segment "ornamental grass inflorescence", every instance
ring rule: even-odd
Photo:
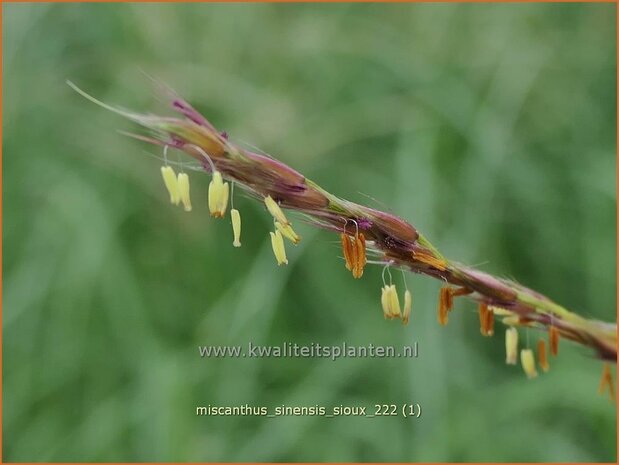
[[[508,327],[505,333],[506,364],[516,364],[519,356],[522,367],[528,378],[537,378],[536,358],[532,348],[526,347],[518,351],[518,329],[548,331],[548,344],[541,338],[537,345],[537,362],[544,373],[550,368],[547,346],[551,356],[558,356],[559,339],[563,338],[590,348],[596,357],[604,362],[599,393],[609,392],[614,399],[614,386],[609,362],[616,363],[617,325],[581,317],[539,293],[510,280],[499,278],[447,259],[413,226],[399,217],[336,197],[288,166],[269,156],[244,149],[230,141],[227,134],[219,131],[188,103],[166,88],[165,92],[172,107],[181,117],[148,115],[126,111],[100,102],[69,82],[72,88],[91,101],[127,118],[149,130],[148,134],[127,134],[137,139],[163,147],[164,161],[161,173],[172,204],[182,204],[186,212],[191,210],[189,178],[183,171],[177,175],[167,162],[167,150],[174,149],[183,152],[197,161],[200,170],[212,176],[208,192],[208,205],[211,216],[224,219],[235,184],[262,202],[273,219],[273,230],[269,232],[277,265],[288,265],[284,238],[296,245],[301,239],[284,213],[284,209],[304,214],[311,224],[339,234],[346,269],[357,279],[362,277],[368,254],[374,259],[369,263],[383,265],[383,285],[380,299],[385,319],[398,319],[407,325],[412,313],[412,294],[406,287],[403,308],[389,269],[399,269],[426,275],[444,282],[438,297],[438,323],[445,326],[455,305],[455,298],[464,296],[477,302],[481,335],[490,337],[494,334],[495,317]],[[240,247],[241,217],[239,210],[232,208],[230,214],[233,231],[233,247]],[[389,274],[389,284],[385,280],[385,269]]]

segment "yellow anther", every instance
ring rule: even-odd
[[[272,248],[277,261],[278,265],[286,264],[287,266],[288,262],[286,255],[283,237],[278,229],[274,232],[276,233],[270,232]]]
[[[290,225],[290,223],[287,219],[280,207],[274,199],[269,195],[264,198],[264,202],[269,212],[273,217],[276,220],[283,225]]]
[[[165,186],[170,196],[170,202],[175,205],[179,205],[180,199],[178,181],[174,171],[170,166],[162,166],[161,171]]]
[[[391,318],[390,306],[389,291],[389,286],[386,285],[381,288],[381,303],[385,319],[386,318]]]
[[[516,328],[512,327],[506,329],[505,337],[506,359],[507,364],[515,365],[517,363],[518,355],[518,332]]]
[[[391,285],[390,288],[390,306],[391,314],[395,317],[400,317],[401,315],[401,309],[400,304],[395,285]]]
[[[295,232],[290,224],[283,224],[276,220],[275,223],[276,228],[282,235],[282,236],[286,238],[295,244],[295,245],[299,243],[302,238]]]
[[[239,211],[236,209],[231,209],[231,217],[234,237],[233,244],[234,247],[240,247],[241,245],[240,239],[241,231],[241,219]]]
[[[178,184],[178,192],[181,200],[183,204],[184,210],[189,213],[192,209],[190,198],[190,188],[188,175],[185,173],[179,173],[177,182]]]
[[[401,312],[399,300],[395,286],[396,285],[385,285],[382,289],[381,302],[385,318],[392,319],[401,317]]]
[[[218,218],[223,218],[227,209],[229,194],[229,183],[224,183],[220,171],[214,171],[212,180],[209,185],[208,197],[209,209],[211,216]]]
[[[533,352],[531,349],[523,349],[520,356],[523,369],[528,378],[531,379],[537,377],[538,375],[535,364],[535,360]]]
[[[412,309],[412,297],[411,293],[408,289],[405,291],[404,298],[404,304],[402,316],[402,321],[404,325],[408,324],[410,316]]]

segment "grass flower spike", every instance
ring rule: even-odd
[[[170,196],[170,202],[174,205],[178,205],[181,201],[179,190],[178,181],[174,171],[172,167],[168,166],[162,166],[161,171],[165,186]]]
[[[284,242],[283,237],[278,229],[274,232],[270,232],[272,248],[277,261],[278,265],[287,265],[288,261],[286,255]]]
[[[212,217],[219,218],[224,218],[227,207],[229,196],[229,184],[223,181],[221,173],[218,171],[213,172],[213,177],[209,185],[208,198],[209,210]]]
[[[508,327],[506,334],[506,360],[508,364],[516,363],[518,327],[533,331],[548,332],[548,349],[551,356],[557,356],[559,340],[565,339],[590,349],[594,356],[603,361],[617,364],[617,325],[581,316],[540,293],[513,280],[495,276],[444,257],[430,241],[412,225],[398,216],[343,199],[329,192],[297,171],[271,156],[245,149],[234,142],[185,101],[172,92],[168,92],[172,109],[180,114],[175,117],[136,113],[123,110],[101,102],[69,83],[71,87],[88,100],[128,119],[146,129],[147,134],[129,134],[139,140],[162,147],[171,148],[183,152],[195,161],[194,168],[213,175],[209,187],[208,203],[210,214],[215,217],[224,217],[228,206],[229,186],[223,177],[241,188],[253,198],[261,199],[275,221],[275,232],[270,233],[271,243],[278,265],[287,264],[284,237],[296,244],[300,239],[280,206],[302,215],[308,224],[340,235],[346,267],[355,278],[362,278],[368,255],[373,258],[370,263],[425,275],[441,282],[438,310],[439,325],[446,325],[456,296],[465,296],[478,304],[480,331],[485,336],[493,335],[495,312]],[[394,284],[383,279],[381,302],[386,319],[399,318],[405,323],[409,320],[412,295],[405,291],[403,313]],[[165,164],[161,172],[172,203],[177,205],[182,201],[186,210],[192,209],[189,197],[189,180],[182,175],[176,177],[172,168]],[[537,376],[533,353],[529,348],[519,352],[523,369],[529,378]],[[240,245],[240,215],[234,208],[231,212],[235,246]],[[608,389],[613,380],[606,365],[601,388]],[[546,366],[540,358],[541,369]]]
[[[241,247],[240,237],[241,233],[241,221],[240,212],[236,209],[231,209],[231,216],[233,231],[233,247]]]

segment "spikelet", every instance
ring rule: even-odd
[[[437,258],[430,254],[422,251],[417,251],[413,252],[413,258],[420,262],[435,268],[440,271],[445,271],[447,268],[447,263],[444,259]]]

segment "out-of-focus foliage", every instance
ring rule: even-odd
[[[480,337],[473,304],[459,300],[447,328],[437,326],[435,310],[440,283],[424,277],[406,276],[415,300],[410,326],[384,321],[380,307],[381,269],[369,268],[359,282],[345,270],[335,235],[296,223],[305,240],[296,248],[288,247],[290,266],[277,268],[269,247],[271,220],[261,206],[237,193],[235,205],[243,214],[243,248],[233,249],[230,223],[208,218],[206,175],[192,174],[193,213],[171,207],[159,174],[158,150],[119,135],[115,129],[131,129],[131,124],[85,101],[64,84],[69,78],[103,100],[142,111],[165,111],[141,70],[167,82],[234,139],[259,146],[338,195],[398,213],[424,232],[447,256],[517,280],[590,317],[614,321],[616,305],[615,188],[615,6],[610,4],[428,5],[308,5],[14,4],[3,6],[3,242],[3,377],[4,460],[15,461],[616,461],[616,407],[595,394],[602,366],[585,352],[564,342],[549,374],[528,382],[519,367],[505,367],[501,326],[493,339]],[[408,344],[419,340],[419,359],[200,359],[198,344],[248,344]],[[422,419],[196,417],[196,405],[372,405],[415,401],[423,405]],[[403,289],[400,273],[393,280]]]

